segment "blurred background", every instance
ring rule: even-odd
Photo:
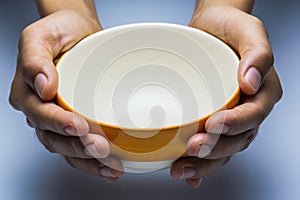
[[[48,153],[38,141],[33,130],[26,125],[24,116],[10,107],[8,101],[10,86],[15,71],[18,39],[23,28],[39,18],[33,1],[13,0],[7,1],[1,0],[0,7],[0,130],[1,137],[0,144],[0,199],[6,200],[69,199],[142,199],[206,199],[217,199],[246,200],[250,199],[295,200],[299,199],[300,171],[299,146],[300,136],[298,129],[300,118],[298,114],[300,110],[299,101],[300,69],[298,65],[299,61],[300,44],[299,37],[300,33],[299,16],[300,1],[295,0],[283,1],[264,0],[256,2],[253,13],[263,20],[268,31],[276,59],[275,64],[284,88],[284,97],[276,106],[271,114],[261,127],[259,135],[250,147],[245,151],[236,155],[228,164],[205,178],[199,189],[193,189],[185,185],[185,181],[173,180],[167,171],[141,175],[127,174],[114,184],[110,184],[103,180],[80,172],[69,167],[60,156]],[[104,28],[129,23],[150,21],[169,22],[187,25],[191,17],[194,5],[194,0],[154,0],[150,1],[136,0],[95,0],[101,21]]]

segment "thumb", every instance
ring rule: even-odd
[[[21,73],[25,81],[39,96],[43,100],[50,100],[54,98],[56,94],[58,86],[58,75],[54,65],[52,59],[45,57],[41,52],[37,53],[30,51],[31,57],[28,57],[29,52],[23,52],[19,54],[18,63],[18,68],[21,68]]]
[[[247,25],[243,27],[243,26],[240,27],[238,33],[239,33],[238,38],[235,45],[241,58],[238,70],[238,79],[240,87],[243,92],[248,95],[252,95],[256,94],[261,87],[271,68],[273,67],[274,61],[273,53],[271,48],[266,30],[261,20],[253,16],[245,14],[245,23],[247,20]]]
[[[58,75],[55,66],[53,62],[55,56],[51,50],[51,43],[44,39],[44,35],[43,31],[35,27],[28,26],[22,33],[19,43],[19,52],[17,64],[17,70],[22,74],[23,78],[28,85],[37,93],[42,100],[50,100],[54,98],[56,94],[58,86]]]
[[[57,56],[66,51],[76,44],[80,40],[86,36],[92,34],[92,33],[101,29],[99,25],[91,22],[77,13],[70,11],[58,11],[28,26],[22,33],[19,44],[18,69],[21,73],[26,83],[39,95],[42,100],[50,100],[54,98],[57,92],[58,86],[58,75],[53,61]]]
[[[238,79],[240,87],[243,92],[248,95],[252,95],[256,94],[261,87],[270,70],[273,66],[274,60],[272,51],[270,46],[264,47],[258,46],[262,43],[257,43],[254,45],[249,45],[248,47],[252,48],[241,53],[241,58],[238,70]]]
[[[238,79],[240,87],[243,92],[248,95],[252,95],[256,94],[261,87],[263,83],[265,78],[268,74],[270,70],[273,66],[274,60],[273,53],[269,42],[268,35],[264,26],[263,22],[259,19],[246,13],[240,12],[242,11],[237,11],[237,13],[229,16],[228,20],[232,23],[227,23],[224,29],[225,34],[226,42],[230,45],[237,51],[241,58],[238,70]]]
[[[238,53],[241,58],[238,71],[238,79],[241,90],[246,94],[251,95],[255,94],[260,88],[269,71],[273,66],[273,55],[266,30],[261,20],[247,13],[235,8],[223,6],[211,6],[205,10],[202,14],[197,17],[191,22],[191,26],[204,30],[214,35],[226,43]]]

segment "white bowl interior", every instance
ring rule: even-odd
[[[65,102],[77,111],[87,117],[103,123],[128,128],[159,128],[185,124],[199,119],[222,107],[236,91],[238,87],[237,76],[238,58],[230,48],[222,42],[206,33],[187,27],[178,25],[154,23],[126,25],[105,30],[84,39],[64,55],[58,64],[59,82],[59,88],[58,92]]]

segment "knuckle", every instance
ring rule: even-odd
[[[249,149],[249,147],[254,140],[256,136],[256,130],[250,130],[252,131],[247,131],[249,132],[245,133],[244,137],[244,141],[241,144],[239,152],[241,152],[247,149],[248,147]]]
[[[230,161],[231,157],[232,156],[227,156],[229,157],[224,158],[222,165],[225,165]]]
[[[61,115],[60,110],[59,108],[55,106],[56,107],[51,106],[51,108],[49,107],[48,111],[47,109],[48,114],[47,119],[50,120],[50,126],[54,129],[58,131],[62,131],[62,127],[65,127],[70,124],[69,121],[70,119],[66,117],[62,120],[56,116],[60,116]]]
[[[21,68],[22,72],[25,76],[25,77],[29,77],[33,80],[35,77],[31,77],[31,75],[33,75],[37,74],[38,71],[45,71],[42,69],[46,67],[43,60],[46,58],[43,56],[38,56],[40,57],[32,56],[34,57],[27,58],[22,60]]]
[[[35,128],[35,124],[27,117],[26,116],[26,121],[29,127],[30,126],[31,128]]]
[[[239,131],[240,132],[245,130],[247,128],[245,127],[247,123],[245,123],[246,119],[245,118],[245,111],[238,107],[236,107],[235,112],[232,112],[232,117],[234,120],[234,125],[235,123],[237,127],[237,131]]]
[[[33,31],[32,26],[33,26],[32,24],[26,27],[22,30],[21,35],[19,41],[19,49],[21,49],[21,48],[26,41],[26,38],[31,35],[32,29]]]
[[[75,164],[73,158],[69,157],[70,156],[66,156],[64,157],[67,163],[73,168],[77,169],[76,165]]]
[[[266,106],[259,105],[257,102],[255,102],[257,110],[257,112],[255,114],[255,118],[256,118],[258,123],[257,124],[258,127],[267,117],[269,113],[269,108]]]
[[[77,144],[76,140],[70,139],[69,152],[69,154],[73,156],[73,157],[78,156],[79,156],[79,153],[77,149],[78,143]]]
[[[249,144],[253,142],[256,136],[255,130],[251,130],[253,131],[250,131],[246,134],[245,141],[246,144]]]
[[[274,65],[274,57],[270,43],[269,43],[267,39],[267,42],[266,42],[259,44],[260,49],[256,49],[256,52],[264,59],[264,63],[263,64],[270,68],[271,67]],[[255,26],[259,28],[257,29],[264,30],[264,33],[268,39],[268,34],[266,30],[265,32],[265,27],[263,22],[257,17],[256,16],[252,16],[252,21],[254,25]]]
[[[94,159],[87,161],[88,163],[88,173],[94,174],[101,177],[102,176],[100,172],[100,170],[98,170],[98,162]]]
[[[252,15],[251,18],[252,16],[252,20],[254,24],[260,27],[264,27],[264,25],[261,19],[257,17]]]
[[[21,35],[18,43],[18,48],[19,52],[22,52],[24,48],[28,46],[28,41],[31,41],[27,39],[29,38],[32,39],[32,37],[33,39],[36,31],[35,24],[37,23],[32,23],[34,24],[31,24],[24,28],[22,32],[21,31]]]
[[[21,38],[25,38],[26,36],[31,34],[32,31],[34,31],[34,27],[33,29],[34,24],[35,23],[31,24],[25,27],[22,32],[21,34]]]
[[[32,113],[32,118],[35,123],[40,127],[44,128],[48,130],[55,130],[55,132],[60,130],[59,125],[57,121],[57,117],[59,113],[57,113],[57,109],[55,107],[51,106],[44,106],[42,112],[36,112]]]
[[[36,112],[31,112],[30,115],[28,115],[29,120],[35,124],[36,126],[36,127],[40,128],[44,128],[43,125],[43,123],[41,121],[41,116],[38,116],[40,115]]]
[[[14,90],[11,90],[11,92],[9,96],[9,103],[14,109],[19,110],[18,104],[17,104]]]
[[[281,85],[279,83],[279,87],[278,96],[276,100],[277,103],[283,96],[283,90]]]
[[[271,68],[274,64],[274,59],[275,61],[274,57],[271,47],[268,45],[270,44],[266,45],[262,47],[261,48],[259,53],[260,55],[264,60],[264,62],[265,60],[264,65],[267,66],[270,70]]]
[[[41,143],[44,145],[45,149],[51,153],[56,153],[52,145],[51,144],[47,135],[44,131],[37,129],[36,128],[36,133]]]
[[[283,96],[283,89],[281,85],[280,81],[277,74],[275,72],[275,79],[273,80],[276,80],[275,87],[276,88],[277,88],[276,96],[275,101],[276,104]],[[274,74],[274,70],[273,68],[273,72]]]
[[[239,152],[245,151],[250,145],[252,143],[246,143],[248,144],[241,145],[240,151]]]

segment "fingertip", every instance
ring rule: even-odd
[[[100,165],[109,167],[113,175],[114,173],[116,176],[120,176],[124,174],[124,167],[120,159],[116,157],[112,156],[109,156],[103,159],[98,159],[98,162],[99,160],[101,164]]]
[[[242,53],[240,62],[238,70],[238,77],[239,85],[241,89],[245,94],[249,95],[253,95],[257,93],[263,84],[264,81],[270,70],[273,66],[274,58],[271,47],[267,44],[259,44],[259,46],[255,46],[258,44],[254,44],[250,50],[249,49]]]
[[[178,162],[173,163],[173,164],[170,169],[170,173],[171,177],[175,179],[180,179],[178,178],[182,177],[183,173],[183,168],[181,167],[177,164],[176,163]]]
[[[118,181],[119,177],[106,177],[105,180],[110,183],[114,183]]]
[[[64,121],[62,125],[65,135],[70,136],[83,136],[88,134],[89,132],[89,126],[86,120],[82,117],[74,113],[68,111],[64,111],[64,116],[61,116],[61,119],[64,119]]]
[[[201,178],[191,179],[186,179],[186,183],[190,186],[196,189],[196,188],[200,188],[198,187],[200,186],[203,179],[202,176]]]
[[[117,169],[111,168],[110,167],[111,174],[115,177],[121,177],[124,173],[124,171],[121,171]]]
[[[105,158],[109,156],[110,152],[110,146],[108,142],[104,137],[100,136],[96,142],[95,143],[96,149],[100,157],[101,158]]]
[[[82,136],[81,139],[85,148],[86,149],[84,151],[86,155],[95,157],[96,158],[107,158],[110,152],[110,146],[107,140],[102,136],[94,134],[87,134],[89,135]]]
[[[107,166],[100,166],[100,172],[101,176],[108,178],[118,178],[122,176],[123,174],[123,172]]]

